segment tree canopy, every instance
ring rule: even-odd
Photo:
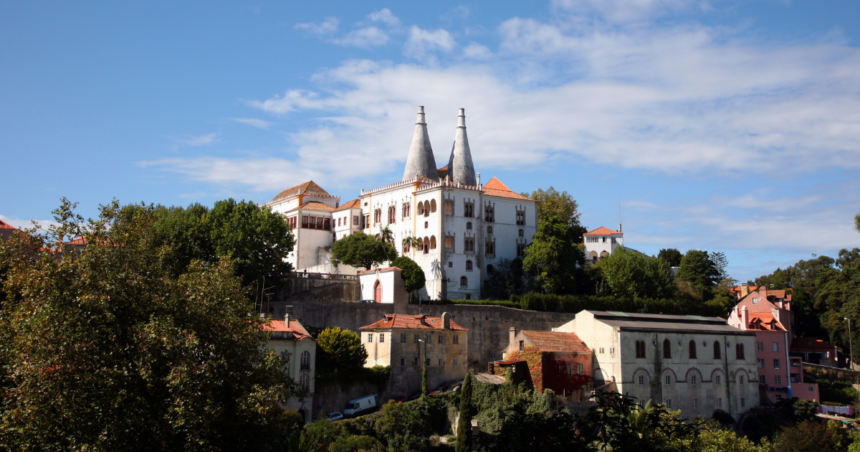
[[[689,250],[682,259],[677,275],[678,279],[689,282],[695,287],[700,289],[714,287],[719,281],[720,274],[719,270],[707,252],[699,250]]]
[[[331,252],[337,261],[355,267],[363,267],[369,271],[374,266],[387,261],[391,261],[397,257],[397,250],[390,244],[363,233],[359,231],[337,241],[332,245]]]
[[[402,270],[401,275],[405,282],[405,290],[410,293],[411,293],[424,287],[426,283],[426,280],[424,272],[418,264],[410,258],[406,256],[401,256],[392,261],[391,265],[399,268]]]
[[[622,246],[618,246],[613,253],[603,259],[600,263],[605,280],[614,295],[628,298],[633,297],[658,299],[663,298],[672,298],[675,293],[675,285],[671,269],[665,260],[648,256],[639,252],[626,249]]]
[[[547,190],[539,189],[534,191],[530,194],[526,193],[523,194],[538,202],[538,222],[541,223],[553,217],[558,217],[569,226],[580,226],[579,220],[581,215],[578,211],[578,204],[567,191],[559,192],[551,186]]]
[[[666,249],[662,249],[659,251],[658,258],[663,260],[667,262],[670,267],[676,267],[680,266],[683,255],[680,251],[674,248],[670,248]]]
[[[561,217],[553,216],[539,223],[537,232],[533,235],[533,242],[526,251],[526,255],[523,261],[523,269],[535,276],[537,283],[541,289],[547,293],[562,293],[573,290],[577,273],[577,266],[582,267],[585,263],[584,251],[574,244],[571,227]]]
[[[157,216],[153,209],[140,208],[120,220],[119,202],[102,207],[100,217],[88,223],[73,213],[74,206],[66,201],[55,213],[58,224],[45,234],[31,234],[0,243],[0,267],[8,268],[3,289],[13,303],[3,303],[0,315],[0,390],[2,394],[0,443],[11,450],[239,450],[260,449],[279,437],[286,437],[284,412],[276,403],[300,392],[283,370],[283,359],[261,346],[263,320],[256,316],[239,277],[235,276],[235,262],[225,258],[214,262],[192,260],[180,276],[166,270],[157,249],[149,246]],[[61,245],[64,237],[84,237],[89,246],[76,252]],[[32,253],[34,243],[41,252]]]
[[[358,333],[336,327],[328,327],[317,335],[317,355],[316,359],[318,372],[318,378],[327,379],[337,379],[337,375],[348,375],[363,368],[368,355],[361,341]]]

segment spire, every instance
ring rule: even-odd
[[[453,183],[458,183],[471,186],[477,186],[477,180],[469,145],[466,131],[465,118],[465,112],[464,108],[459,108],[458,124],[455,135],[455,139],[449,161],[448,174],[450,174]]]
[[[429,138],[426,125],[423,105],[419,107],[415,129],[407,160],[403,178],[404,181],[412,179],[418,176],[423,176],[438,182],[438,177],[435,160]]]

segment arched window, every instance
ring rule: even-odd
[[[463,288],[468,286],[468,281],[466,276],[462,276],[460,279],[460,286]]]
[[[721,349],[719,341],[715,341],[713,345],[713,349],[714,359],[717,360],[721,359]]]
[[[423,240],[424,252],[426,255],[429,251],[430,247],[430,243],[429,238],[425,237]]]
[[[437,245],[435,236],[431,236],[430,241],[430,249],[436,249]]]
[[[666,358],[671,358],[671,345],[669,340],[665,339],[663,343],[663,357]]]
[[[310,354],[308,351],[304,351],[301,355],[301,369],[304,370],[310,369]]]
[[[697,357],[696,349],[696,345],[694,341],[692,339],[689,343],[689,359],[696,359]]]
[[[420,238],[416,238],[416,242],[415,246],[417,251],[422,251],[423,249],[423,243],[421,239]]]
[[[431,208],[429,201],[425,201],[424,204],[424,216],[427,217],[429,216],[430,210],[430,206]]]
[[[435,200],[436,199],[432,200],[431,201],[430,207],[431,213],[435,213],[437,209],[437,204]]]
[[[388,217],[388,224],[392,224],[396,222],[396,208],[395,206],[391,206],[390,208],[389,206]]]
[[[472,271],[473,269],[473,263],[471,260],[467,260],[466,263],[466,270],[468,271]]]
[[[739,343],[737,344],[736,345],[736,359],[740,360],[744,360],[745,359],[744,352],[744,348],[743,344]]]
[[[419,215],[423,215],[424,213],[424,204],[419,202],[417,205],[417,214]]]

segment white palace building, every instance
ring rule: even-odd
[[[482,283],[501,259],[512,260],[523,255],[537,228],[537,202],[512,191],[495,177],[481,185],[480,174],[475,171],[466,132],[464,109],[460,109],[453,147],[446,166],[437,168],[428,133],[423,107],[419,107],[415,129],[403,177],[399,182],[368,190],[362,190],[359,198],[340,204],[340,198],[331,195],[311,180],[283,191],[265,205],[285,215],[294,231],[296,246],[288,259],[298,271],[331,272],[330,249],[333,242],[358,231],[373,235],[387,227],[392,232],[398,252],[415,260],[424,270],[427,281],[425,289],[419,294],[422,298],[475,299],[480,297]],[[411,237],[418,239],[418,245],[410,247],[404,242]],[[341,265],[340,271],[344,273],[355,271]]]

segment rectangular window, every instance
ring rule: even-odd
[[[763,342],[757,342],[757,351],[764,351]]]
[[[359,216],[353,216],[353,224],[354,226],[358,226],[359,224]]]
[[[519,350],[522,351],[524,350],[524,341],[519,341]]]
[[[418,367],[419,365],[419,359],[418,357],[414,357],[413,361],[413,365],[414,367]]]
[[[775,377],[774,375],[774,384],[777,385],[777,386],[782,384],[781,381],[781,377],[780,375],[776,375]]]
[[[324,220],[323,230],[331,230],[331,219],[327,218]]]
[[[778,342],[774,342],[773,341],[772,346],[774,352],[778,352],[779,350],[779,344]]]
[[[453,341],[452,339],[453,344],[459,344],[459,336],[457,335],[453,335]]]
[[[672,408],[672,401],[673,400],[669,399],[667,401],[667,408],[670,409]]]
[[[429,367],[431,366],[431,362],[430,358],[426,358],[425,363],[426,366]]]
[[[488,207],[485,207],[485,221],[488,222],[494,222],[494,207],[490,206],[486,206]]]
[[[718,407],[718,408],[722,408],[722,399],[720,398],[718,398],[718,405],[717,403]]]
[[[517,211],[516,214],[516,224],[519,225],[525,225],[525,211]]]
[[[385,335],[381,333],[379,336],[379,341],[380,343],[384,343],[384,341]]]
[[[582,363],[577,363],[577,374],[579,375],[583,375],[584,373],[584,364]]]
[[[308,222],[308,216],[302,216],[302,228],[308,228],[309,223]]]
[[[454,212],[454,205],[453,201],[447,199],[444,203],[444,215],[449,216],[453,216]]]
[[[741,400],[741,407],[745,407],[745,398],[742,397]]]
[[[470,218],[474,216],[474,204],[472,203],[465,203],[464,208],[464,216],[468,218]]]
[[[444,336],[441,334],[439,334],[438,337],[438,342],[439,344],[443,344],[444,342]]]
[[[697,385],[697,376],[693,375],[691,378],[692,387]]]
[[[759,376],[760,384],[765,385],[766,383],[766,377],[765,375],[761,375]]]
[[[374,334],[370,333],[368,335],[368,343],[372,343],[373,341],[373,335]]]
[[[566,363],[566,370],[568,375],[572,375],[573,373],[572,363]]]
[[[446,235],[444,244],[445,248],[452,249],[454,246],[454,238],[451,236],[447,236]]]
[[[517,257],[525,257],[526,245],[524,244],[517,244],[517,249],[516,254],[517,252]]]
[[[453,358],[453,363],[452,361],[453,367],[458,367],[458,358]]]
[[[402,343],[406,343],[407,339],[407,337],[406,333],[401,333],[400,338],[401,338],[400,341]]]
[[[779,369],[780,367],[780,360],[778,359],[774,359],[773,362],[774,369]]]
[[[426,345],[432,343],[431,339],[431,334],[425,334],[424,340]]]
[[[639,385],[640,386],[644,386],[644,376],[639,375],[641,376],[638,377]]]
[[[414,343],[416,343],[416,345],[419,341],[419,334],[414,334]]]
[[[760,358],[756,361],[758,361],[758,366],[760,369],[764,369],[765,367],[765,359],[761,358]]]
[[[614,347],[610,347],[610,354],[615,354],[615,349]]]
[[[400,363],[401,361],[401,367],[405,367],[405,358],[401,358]]]
[[[667,375],[665,379],[665,383],[667,386],[671,386],[671,376],[669,375]]]

